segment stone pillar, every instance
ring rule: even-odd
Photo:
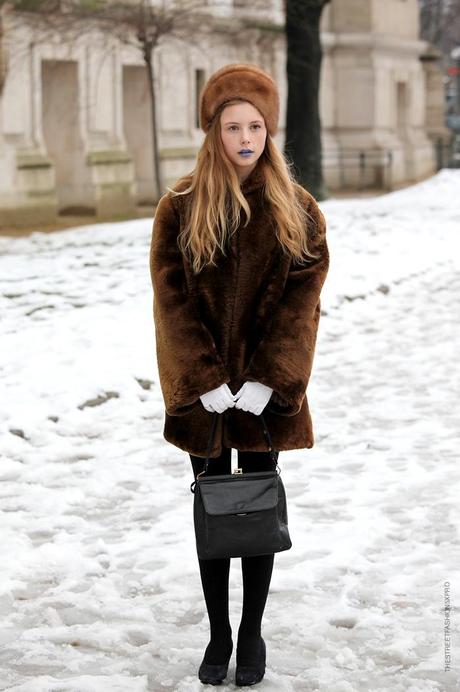
[[[47,154],[40,130],[40,111],[39,106],[41,95],[40,65],[36,47],[32,45],[25,53],[23,47],[31,44],[31,33],[27,27],[14,28],[5,26],[4,31],[8,33],[9,55],[3,45],[3,60],[4,80],[1,103],[0,166],[2,173],[0,180],[0,226],[13,226],[17,227],[52,223],[56,217],[57,205],[54,170],[52,163]]]
[[[88,46],[85,65],[86,77],[82,82],[82,101],[86,104],[84,125],[87,144],[87,154],[86,159],[91,179],[95,209],[98,217],[135,215],[135,200],[136,194],[134,168],[132,157],[128,154],[124,134],[123,119],[122,70],[121,53],[113,48],[108,55],[106,44],[99,49],[97,43],[93,46]]]
[[[420,56],[424,74],[426,99],[425,102],[425,121],[427,134],[434,144],[437,155],[437,168],[439,169],[447,165],[450,157],[450,142],[452,137],[452,133],[445,125],[445,103],[443,73],[441,67],[442,54],[433,46],[429,44],[426,51]]]

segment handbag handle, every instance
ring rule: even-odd
[[[197,480],[201,475],[206,473],[209,463],[209,459],[214,441],[217,426],[217,422],[219,413],[214,412],[213,420],[211,430],[207,451],[205,464],[203,469],[197,476]],[[277,464],[276,449],[274,451],[272,439],[268,430],[263,413],[256,417],[260,419],[263,427],[263,432],[268,444],[271,459]],[[191,483],[190,489],[192,493],[196,491],[191,487],[196,484],[196,480]]]

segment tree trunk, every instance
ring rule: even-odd
[[[319,112],[319,91],[322,54],[319,29],[322,10],[329,0],[287,0],[286,6],[287,70],[288,88],[285,154],[294,164],[294,170],[298,182],[314,195],[319,201],[327,196],[322,173],[321,126]]]
[[[155,86],[155,76],[153,62],[153,47],[145,42],[143,49],[144,60],[147,68],[149,93],[151,109],[152,154],[153,186],[153,194],[155,202],[159,200],[163,192],[163,188],[161,176],[161,172],[159,158],[158,139],[157,116],[156,109]]]

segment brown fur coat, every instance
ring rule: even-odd
[[[311,373],[320,313],[320,293],[328,271],[329,261],[325,220],[313,196],[297,184],[296,192],[316,222],[309,227],[310,250],[321,257],[308,264],[295,266],[277,240],[268,205],[262,197],[263,175],[257,166],[243,183],[242,190],[251,208],[252,218],[246,229],[241,225],[232,237],[226,258],[218,249],[217,267],[205,267],[198,275],[194,275],[175,242],[183,221],[183,199],[167,193],[160,199],[154,219],[150,252],[150,270],[153,288],[153,307],[159,377],[165,405],[164,438],[177,447],[194,455],[205,457],[214,414],[205,410],[199,396],[226,382],[234,395],[246,381],[259,381],[275,390],[263,413],[276,450],[312,448],[314,439],[306,391]],[[240,450],[259,451],[268,450],[259,416],[232,407],[219,416],[212,456],[219,456],[224,446]]]

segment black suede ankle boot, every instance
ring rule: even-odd
[[[236,666],[235,683],[239,686],[253,685],[259,682],[263,679],[265,673],[266,655],[266,647],[264,639],[261,635],[258,641],[258,650],[255,655],[251,655],[246,648],[244,650],[237,647],[236,660]]]
[[[216,685],[220,684],[227,677],[228,667],[233,649],[233,642],[231,638],[225,647],[221,645],[222,657],[222,663],[207,663],[209,656],[210,647],[213,642],[209,643],[202,662],[199,668],[198,675],[201,682]]]

